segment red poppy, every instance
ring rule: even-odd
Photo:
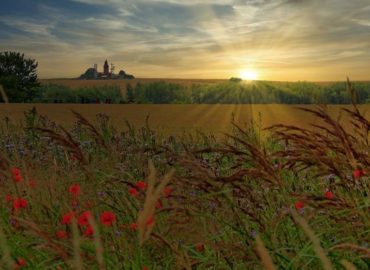
[[[131,222],[130,227],[132,230],[136,230],[138,226],[137,223],[132,223]]]
[[[18,175],[22,172],[21,171],[19,168],[15,167],[12,167],[14,168],[11,168],[11,173],[14,175]]]
[[[147,226],[150,226],[154,224],[154,216],[150,216],[152,217],[149,217],[146,223]]]
[[[35,188],[37,184],[36,181],[31,179],[31,181],[30,179],[28,184],[31,189]]]
[[[66,232],[61,230],[60,230],[56,232],[56,235],[58,239],[64,239],[68,238],[68,236]]]
[[[89,221],[92,216],[90,212],[91,211],[84,211],[80,216],[78,219],[78,224],[81,226],[85,226],[89,225]]]
[[[14,182],[18,183],[18,182],[22,181],[23,177],[19,174],[15,174],[14,176],[13,174],[13,178]]]
[[[298,209],[298,210],[303,208],[304,207],[304,203],[300,201],[297,201],[295,204],[295,208]]]
[[[142,190],[145,190],[147,186],[147,184],[143,181],[138,181],[135,185],[136,187]]]
[[[75,214],[74,212],[70,212],[68,213],[64,215],[63,215],[61,223],[64,224],[70,224],[72,220],[73,217],[74,219]]]
[[[171,187],[165,187],[163,191],[165,197],[169,197],[173,190]]]
[[[23,198],[16,198],[18,199],[14,199],[13,203],[13,207],[16,209],[22,208],[26,208],[27,204],[27,200]]]
[[[7,202],[11,202],[13,200],[12,195],[8,194],[7,194],[5,198]]]
[[[163,207],[163,206],[160,200],[158,200],[155,207],[158,209],[162,209]]]
[[[199,252],[203,252],[205,248],[205,247],[203,243],[198,243],[196,246],[196,250]]]
[[[90,236],[93,235],[94,231],[92,227],[90,225],[88,226],[87,227],[84,232],[85,237],[86,236]]]
[[[326,191],[324,197],[325,195],[325,198],[329,200],[333,199],[334,195],[333,192],[329,191]]]
[[[129,192],[133,197],[135,197],[139,194],[137,190],[138,189],[132,188],[131,189],[130,187]]]
[[[69,187],[69,191],[72,195],[76,196],[80,195],[80,185],[78,184],[73,184]]]
[[[26,265],[26,263],[25,259],[21,258],[17,258],[16,261],[15,269],[20,269],[21,267]]]
[[[101,214],[100,219],[101,223],[105,226],[111,226],[113,222],[115,222],[116,219],[115,214],[109,211],[106,211]]]
[[[149,268],[145,266],[141,269],[144,270],[149,270]]]

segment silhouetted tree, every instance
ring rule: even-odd
[[[30,58],[26,59],[22,53],[16,52],[2,52],[0,55],[0,84],[3,85],[5,92],[8,97],[10,102],[22,102],[31,101],[35,97],[36,93],[35,87],[40,85],[37,80],[37,75],[36,71],[38,64],[35,60]]]

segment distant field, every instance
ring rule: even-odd
[[[162,79],[158,78],[154,79],[148,78],[143,79],[137,78],[139,79],[125,80],[90,80],[68,79],[42,79],[39,81],[43,84],[51,83],[70,87],[73,88],[87,87],[102,86],[113,86],[117,85],[121,87],[122,91],[126,89],[126,86],[129,82],[133,87],[138,83],[148,83],[158,81],[165,81],[169,83],[174,83],[183,85],[187,86],[191,86],[193,84],[203,84],[218,83],[227,81],[228,80],[214,79]]]
[[[94,120],[97,113],[105,113],[111,117],[116,127],[120,129],[124,127],[124,121],[127,120],[137,127],[143,126],[148,115],[151,127],[167,134],[180,134],[184,132],[192,132],[197,130],[219,134],[230,131],[232,116],[237,124],[243,125],[253,119],[258,122],[260,114],[262,126],[264,127],[279,123],[304,127],[308,127],[310,123],[318,123],[311,115],[295,109],[296,106],[286,105],[224,105],[220,104],[210,105],[133,105],[121,105],[87,104],[83,105],[73,104],[0,104],[0,116],[2,120],[6,116],[18,122],[23,119],[23,112],[35,106],[41,115],[46,115],[52,120],[67,127],[71,127],[74,120],[71,109],[81,113],[90,120]],[[336,117],[339,115],[340,108],[345,107],[349,108],[352,106],[330,105],[328,108],[331,114]],[[370,108],[369,105],[361,105],[359,110],[366,111]],[[316,106],[310,105],[305,105],[306,108],[313,108]]]

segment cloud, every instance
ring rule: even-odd
[[[279,74],[278,69],[287,71],[286,76],[292,78],[309,79],[319,75],[313,69],[341,70],[333,73],[338,75],[346,66],[358,72],[358,77],[365,76],[360,67],[369,67],[370,47],[369,27],[370,7],[367,0],[346,1],[328,0],[200,0],[187,1],[167,0],[87,0],[51,1],[34,0],[33,12],[26,16],[26,10],[22,10],[21,0],[12,0],[18,5],[16,10],[13,6],[5,6],[6,15],[0,12],[0,50],[16,49],[33,55],[40,61],[40,75],[48,76],[77,76],[94,63],[99,63],[106,58],[112,59],[118,68],[121,65],[138,76],[158,76],[163,72],[162,76],[203,76],[206,70],[213,76],[226,77],[245,67],[252,66],[258,69],[265,70],[265,74]],[[325,76],[331,75],[324,71]]]

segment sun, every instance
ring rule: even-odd
[[[240,77],[244,80],[248,80],[252,81],[257,79],[258,77],[258,75],[256,71],[254,70],[242,70],[240,73]]]

